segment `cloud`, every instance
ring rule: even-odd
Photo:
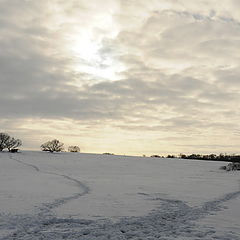
[[[105,125],[109,128],[105,131],[121,131],[123,137],[126,130],[131,137],[136,132],[140,132],[148,138],[158,139],[161,134],[172,139],[169,143],[179,145],[182,140],[181,136],[187,137],[190,131],[194,134],[197,142],[197,134],[202,134],[209,139],[209,145],[216,141],[218,146],[222,146],[223,142],[215,139],[215,130],[224,136],[227,132],[233,134],[239,127],[238,119],[239,85],[239,53],[240,31],[239,1],[230,0],[216,1],[180,1],[153,0],[149,1],[137,0],[126,1],[112,0],[105,2],[93,1],[89,2],[72,0],[68,1],[13,1],[0,0],[0,109],[2,129],[30,133],[33,120],[40,124],[42,120],[46,123],[43,127],[50,126],[50,122],[63,121],[62,126],[68,122],[71,127],[71,133],[74,134],[74,126],[80,124],[93,132]],[[28,127],[21,128],[23,122],[28,122]],[[18,127],[11,123],[17,121]],[[60,134],[65,135],[63,129]],[[154,130],[156,135],[152,136]]]

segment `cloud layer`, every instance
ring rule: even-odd
[[[0,0],[0,97],[1,131],[7,131],[20,135],[26,143],[26,148],[37,148],[40,142],[52,136],[61,138],[69,143],[79,142],[86,151],[111,151],[134,154],[170,152],[216,152],[223,151],[238,152],[240,122],[239,121],[240,59],[240,5],[238,0],[209,1],[157,0],[148,1],[138,0],[125,1],[115,0],[86,2],[73,0],[34,1]]]

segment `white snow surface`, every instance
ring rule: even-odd
[[[0,240],[16,239],[23,240],[57,239],[104,240],[108,239],[117,240],[130,239],[134,240],[159,239],[166,240],[177,239],[186,240],[191,239],[218,240],[240,240],[240,172],[227,172],[218,168],[227,163],[191,160],[136,157],[75,153],[61,153],[33,152],[24,151],[19,153],[0,152]]]

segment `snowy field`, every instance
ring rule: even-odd
[[[14,154],[3,152],[0,155],[0,239],[33,240],[45,239],[104,240],[110,239],[115,240],[127,239],[138,240],[153,240],[157,239],[168,240],[177,239],[186,240],[190,239],[195,240],[201,239],[208,240],[240,240],[240,172],[227,172],[218,169],[224,162],[211,162],[170,159],[100,155],[94,154],[64,153],[53,154],[44,152],[25,152]]]

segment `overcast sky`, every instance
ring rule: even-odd
[[[202,153],[215,152],[239,153],[240,135],[240,12],[240,0],[110,0],[0,0],[0,130],[22,139],[24,149],[39,149],[40,144],[55,137],[67,145],[79,145],[83,152],[111,152],[123,154],[157,154],[198,152]]]

